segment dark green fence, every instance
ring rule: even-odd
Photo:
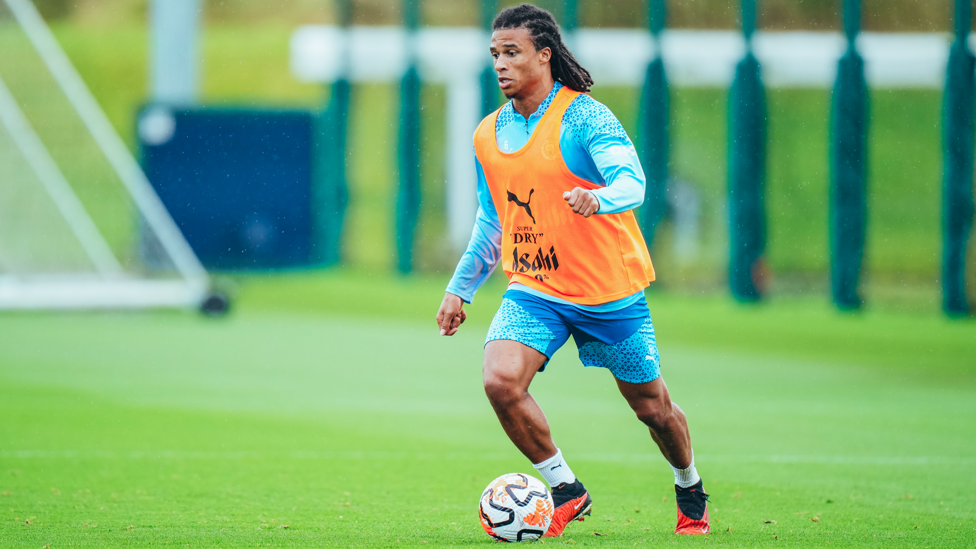
[[[865,75],[865,66],[856,44],[861,24],[861,0],[843,0],[843,21],[847,47],[840,61],[831,97],[829,149],[829,270],[833,302],[841,309],[858,309],[864,304],[860,290],[867,232],[869,95]],[[741,0],[741,25],[747,51],[737,66],[728,101],[728,284],[734,299],[746,302],[761,300],[765,287],[765,258],[767,238],[766,178],[768,110],[761,65],[751,49],[759,7],[756,0]],[[942,290],[944,310],[951,315],[966,315],[970,310],[966,292],[966,251],[973,220],[974,128],[976,124],[976,60],[966,44],[972,11],[969,0],[956,0],[956,38],[950,53],[944,100],[943,125],[944,142]],[[657,52],[646,68],[637,121],[639,153],[648,180],[640,219],[648,245],[654,244],[667,208],[666,194],[671,158],[671,95],[660,42],[666,24],[667,0],[647,0],[648,24]],[[396,267],[401,273],[413,270],[414,239],[420,207],[420,79],[412,52],[408,52],[409,66],[400,83],[398,160],[399,178],[396,209]],[[344,164],[335,153],[326,153],[322,162],[324,183],[317,198],[328,213],[320,224],[323,264],[338,260],[338,244],[346,198]],[[349,83],[341,79],[333,85],[332,100],[322,120],[325,147],[344,152]],[[493,67],[487,62],[481,77],[482,113],[487,115],[498,106],[500,97]],[[580,10],[577,0],[563,0],[561,22],[571,45]],[[419,0],[403,0],[405,28],[414,33],[419,25]],[[481,23],[487,37],[499,4],[497,0],[481,0]]]

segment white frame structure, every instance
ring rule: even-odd
[[[145,279],[126,274],[48,151],[19,108],[4,82],[0,78],[0,122],[12,135],[16,144],[96,268],[94,273],[37,276],[29,278],[0,273],[0,309],[81,309],[179,307],[195,307],[201,304],[210,290],[209,276],[164,206],[142,170],[73,66],[30,0],[0,0],[5,3],[129,193],[144,221],[172,262],[180,277],[171,279]]]

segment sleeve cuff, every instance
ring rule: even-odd
[[[450,293],[459,297],[467,304],[471,304],[473,300],[474,294],[473,292],[471,293],[464,292],[450,286],[445,289],[445,292]]]
[[[597,200],[598,204],[598,210],[593,214],[600,214],[604,212],[607,207],[604,201],[601,197],[599,193],[595,192],[595,190],[589,190],[588,192],[594,196]]]

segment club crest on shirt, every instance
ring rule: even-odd
[[[551,138],[547,138],[542,142],[541,147],[541,152],[543,157],[547,160],[552,160],[556,158],[556,146]]]

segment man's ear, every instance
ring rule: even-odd
[[[549,62],[552,56],[552,52],[550,48],[546,47],[539,51],[540,55],[540,60],[543,62]]]

